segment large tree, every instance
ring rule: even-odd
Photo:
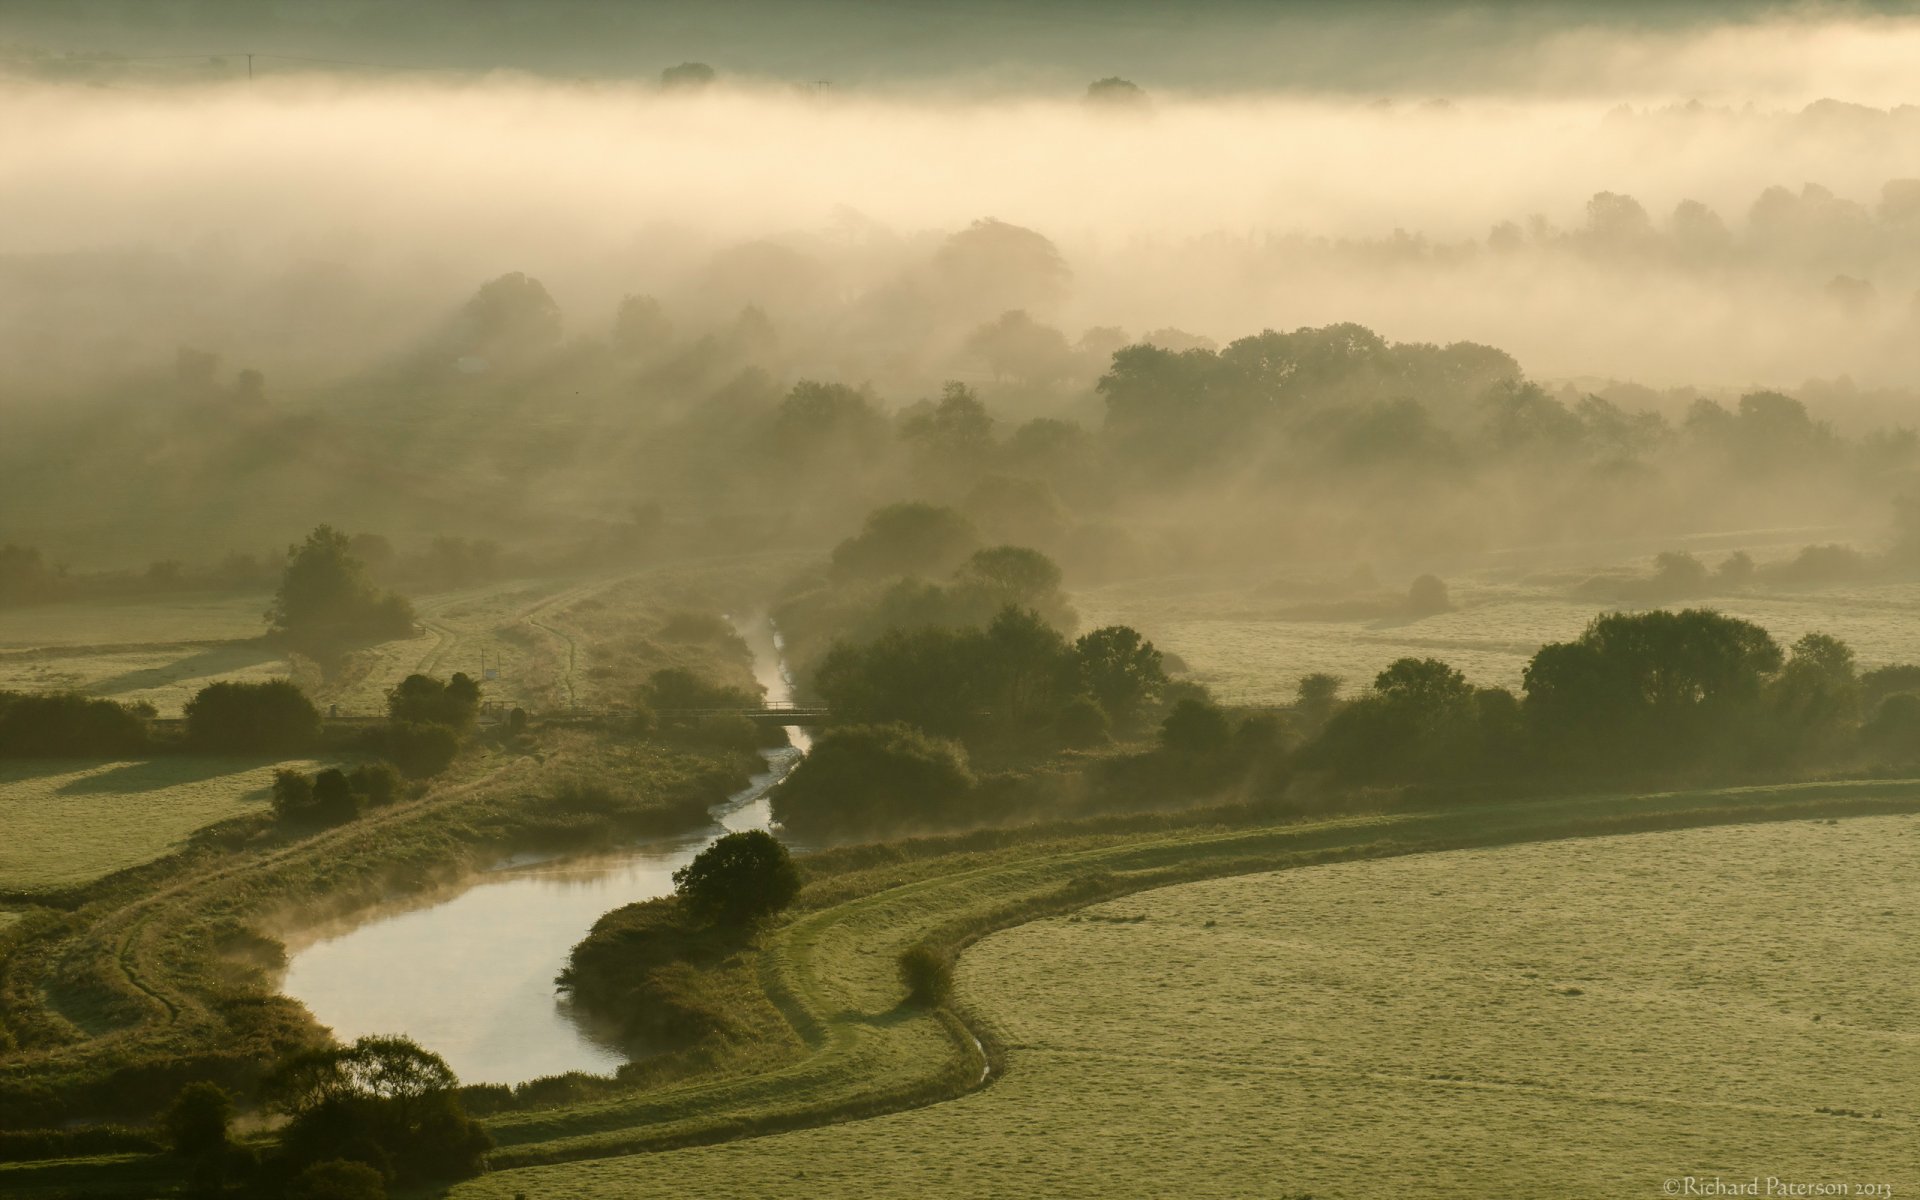
[[[352,646],[412,635],[414,625],[412,606],[404,597],[378,589],[370,579],[365,564],[351,552],[349,536],[326,524],[316,527],[302,543],[290,547],[280,586],[267,616],[273,633],[301,651],[324,659]]]

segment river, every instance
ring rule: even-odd
[[[464,1083],[513,1083],[573,1070],[607,1074],[626,1061],[625,1055],[571,1011],[553,984],[571,949],[602,914],[618,906],[671,893],[671,874],[723,833],[769,827],[768,792],[810,745],[803,728],[788,729],[794,747],[766,752],[767,768],[716,810],[713,828],[679,838],[650,841],[616,853],[532,862],[511,860],[480,876],[456,896],[401,911],[386,909],[344,932],[302,945],[291,954],[282,987],[344,1042],[366,1034],[404,1034],[445,1058]],[[735,623],[753,652],[756,676],[771,702],[788,702],[794,695],[776,630],[762,619]]]

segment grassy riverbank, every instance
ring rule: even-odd
[[[574,1200],[613,1195],[866,1198],[897,1195],[1242,1196],[1256,1177],[1276,1195],[1473,1197],[1522,1193],[1542,1177],[1567,1194],[1632,1196],[1680,1173],[1826,1178],[1838,1162],[1860,1180],[1900,1185],[1920,1172],[1920,1084],[1894,1064],[1910,1059],[1910,1004],[1892,980],[1912,972],[1911,901],[1886,885],[1911,873],[1920,849],[1915,815],[1784,821],[1792,811],[1844,810],[1847,800],[1765,796],[1689,813],[1656,799],[1619,812],[1620,824],[1756,818],[1756,822],[1418,854],[1398,850],[1462,832],[1430,821],[1424,833],[1375,824],[1371,849],[1353,842],[1361,827],[1305,829],[1290,851],[1260,835],[1191,842],[1189,868],[1265,843],[1282,855],[1337,857],[1336,838],[1367,858],[1157,888],[993,934],[963,956],[957,994],[1007,1049],[1006,1077],[951,1104],[709,1146],[502,1171],[453,1189],[459,1200]],[[813,941],[823,960],[845,971],[867,958]],[[1536,827],[1498,817],[1488,834],[1523,839]],[[1165,852],[1138,847],[1136,866]]]
[[[696,1080],[631,1097],[493,1119],[498,1168],[688,1145],[835,1121],[956,1096],[978,1084],[983,1067],[999,1053],[987,1023],[972,1020],[963,1006],[931,1012],[906,1007],[894,964],[900,951],[922,942],[953,953],[987,932],[1119,895],[1197,879],[1456,848],[1684,827],[1920,810],[1920,782],[1906,781],[1585,798],[1339,818],[1274,825],[1011,839],[953,839],[944,855],[936,843],[840,853],[819,863],[799,913],[768,936],[760,957],[761,982],[806,1044],[802,1056],[733,1078]],[[469,1187],[474,1195],[511,1194],[511,1173]]]

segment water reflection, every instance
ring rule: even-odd
[[[808,743],[803,730],[789,730],[797,748],[768,752],[768,769],[716,811],[716,827],[700,834],[654,842],[615,854],[544,861],[508,861],[453,898],[416,909],[383,915],[342,935],[310,944],[292,955],[282,989],[301,1002],[342,1041],[372,1033],[403,1033],[445,1057],[463,1081],[511,1083],[571,1070],[610,1073],[625,1056],[581,1021],[555,993],[553,981],[573,944],[610,908],[671,892],[671,874],[721,832],[768,828],[771,821],[766,791],[794,765]],[[773,627],[760,621],[738,623],[755,654],[756,672],[773,701],[789,700],[792,694]]]

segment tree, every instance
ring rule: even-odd
[[[689,61],[666,68],[661,72],[660,81],[663,88],[694,90],[705,88],[716,80],[716,70],[706,63]]]
[[[477,718],[481,697],[480,685],[464,673],[455,673],[446,683],[417,672],[406,677],[387,694],[388,718],[393,721],[444,725],[457,731],[470,730]]]
[[[1774,682],[1771,699],[1779,731],[1769,748],[1773,756],[1784,759],[1825,757],[1838,751],[1854,733],[1859,722],[1861,690],[1852,650],[1843,642],[1825,634],[1809,633],[1793,643],[1790,657]]]
[[[752,830],[728,834],[716,840],[688,864],[672,873],[675,890],[681,902],[697,919],[742,928],[762,924],[790,904],[800,889],[800,876],[785,846],[766,831]]]
[[[1316,731],[1326,723],[1338,706],[1338,695],[1344,681],[1339,676],[1328,673],[1313,673],[1300,678],[1296,688],[1296,710],[1309,732]]]
[[[286,768],[275,769],[272,787],[272,803],[276,816],[283,820],[304,820],[314,812],[314,788],[312,778],[297,770]]]
[[[1072,273],[1055,245],[1043,235],[1031,229],[987,217],[950,236],[933,257],[933,276],[950,304],[963,312],[982,316],[1014,310],[1049,309],[1065,297]]]
[[[326,768],[315,775],[312,786],[312,798],[315,816],[331,825],[357,819],[361,812],[362,800],[355,792],[347,774],[337,768]]]
[[[327,658],[352,645],[410,636],[415,622],[411,605],[403,597],[375,588],[363,562],[350,553],[348,536],[326,525],[317,526],[303,543],[289,548],[286,566],[276,597],[267,614],[272,632],[300,651]]]
[[[831,554],[832,573],[843,579],[941,573],[952,569],[978,545],[978,535],[971,522],[955,510],[918,501],[888,505],[869,514],[861,533],[838,544]]]
[[[482,284],[459,312],[455,321],[455,344],[466,354],[514,358],[531,354],[557,345],[562,333],[562,313],[542,282],[519,272],[510,272]]]
[[[925,463],[943,469],[976,465],[992,450],[994,421],[973,391],[962,382],[950,381],[943,386],[941,398],[937,403],[902,420],[900,430],[902,438],[914,447]]]
[[[163,1123],[169,1145],[175,1154],[185,1159],[197,1159],[226,1149],[233,1108],[231,1099],[223,1089],[211,1082],[196,1082],[185,1085],[164,1114]]]
[[[622,299],[615,313],[611,341],[616,350],[625,355],[644,355],[663,349],[672,342],[673,326],[658,300],[650,296],[630,295]]]
[[[960,747],[903,725],[834,727],[817,739],[812,750],[771,793],[772,814],[783,826],[803,835],[865,835],[894,830],[955,824],[961,802],[973,792],[974,780]]]
[[[1168,682],[1160,653],[1131,626],[1109,626],[1089,632],[1076,641],[1073,648],[1073,670],[1080,684],[1123,732],[1133,729],[1143,707],[1157,697]]]
[[[1766,683],[1782,665],[1782,652],[1763,628],[1710,610],[1656,611],[1635,614],[1609,613],[1596,618],[1575,642],[1545,645],[1525,669],[1525,711],[1536,736],[1551,753],[1585,759],[1596,764],[1693,757],[1727,748],[1727,742],[1755,729],[1751,718]]]
[[[219,752],[247,754],[292,754],[310,749],[320,736],[322,721],[319,711],[297,686],[286,679],[253,683],[222,681],[205,686],[185,706],[188,740],[199,748]]]
[[[347,1047],[324,1047],[299,1053],[280,1063],[264,1085],[270,1103],[290,1118],[282,1133],[282,1154],[296,1171],[337,1158],[366,1163],[405,1181],[464,1177],[478,1173],[491,1142],[484,1130],[466,1116],[457,1097],[458,1080],[443,1059],[404,1037],[362,1037]]]
[[[1147,107],[1149,102],[1145,91],[1129,80],[1115,76],[1096,80],[1088,85],[1085,97],[1088,103],[1127,109],[1139,109]]]
[[[981,326],[968,336],[964,346],[965,352],[987,366],[997,380],[1010,379],[1035,387],[1050,387],[1072,373],[1078,363],[1065,336],[1058,328],[1035,321],[1026,311],[1016,309],[1004,313],[993,321]]]
[[[1208,757],[1225,751],[1233,740],[1233,732],[1225,713],[1217,706],[1196,698],[1187,698],[1179,701],[1161,724],[1160,745],[1170,753],[1193,758]]]
[[[1453,608],[1444,581],[1431,574],[1424,574],[1413,580],[1408,592],[1408,611],[1415,616],[1431,615],[1449,611]]]
[[[145,753],[149,747],[147,715],[133,707],[72,692],[33,694],[0,691],[0,757],[131,757]]]

